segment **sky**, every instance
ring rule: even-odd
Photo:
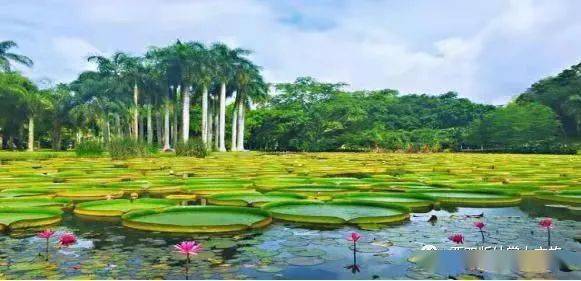
[[[14,51],[28,56],[36,63],[32,69],[18,68],[39,83],[71,82],[83,70],[92,70],[96,67],[85,60],[90,55],[109,55],[118,50],[141,55],[151,46],[166,46],[178,39],[185,41],[194,40],[209,43],[221,41],[233,46],[253,50],[251,57],[262,69],[267,82],[290,82],[301,76],[311,76],[321,81],[349,83],[349,89],[398,89],[401,93],[440,94],[451,90],[478,103],[505,104],[540,79],[552,75],[581,61],[581,1],[571,0],[483,0],[479,1],[449,0],[380,1],[376,0],[298,0],[294,1],[270,0],[67,0],[0,0],[0,40],[14,40],[20,47]]]

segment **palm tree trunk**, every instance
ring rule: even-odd
[[[183,129],[182,127],[183,139],[183,143],[187,143],[189,139],[190,115],[190,95],[191,87],[187,86],[186,85],[183,95],[183,106],[182,117],[182,121]]]
[[[203,143],[207,145],[208,141],[208,91],[206,86],[203,87],[202,96],[202,129],[201,127],[202,133],[202,139]]]
[[[238,151],[243,151],[245,150],[244,145],[244,139],[245,119],[245,109],[244,104],[242,99],[240,99],[238,106],[238,126],[237,147]]]
[[[237,110],[238,118],[237,116],[238,121],[237,140],[237,150],[239,151],[243,151],[245,150],[244,145],[244,136],[245,116],[245,111],[244,104],[242,99],[241,98],[238,102]]]
[[[27,150],[30,151],[34,151],[34,119],[31,115],[31,117],[29,117],[28,131],[28,143]]]
[[[145,123],[143,118],[140,118],[139,121],[139,140],[143,140],[145,135],[145,126],[144,122]]]
[[[213,114],[214,112],[213,120],[214,118],[213,124],[214,122],[214,145],[213,143],[214,150],[218,151],[219,147],[219,109],[216,107],[219,107],[219,105],[217,101],[214,104],[214,109]]]
[[[231,144],[231,151],[235,151],[239,150],[237,148],[237,116],[238,118],[237,107],[238,106],[237,101],[234,105],[234,108],[232,112],[232,121]]]
[[[122,135],[122,130],[120,116],[119,114],[115,114],[115,125],[117,129],[117,136],[119,139]]]
[[[213,115],[214,111],[213,102],[209,104],[208,109],[208,113],[207,120],[208,118],[207,131],[207,141],[206,146],[208,149],[212,149],[213,145],[213,136],[214,136],[213,132],[213,128],[214,122]]]
[[[226,98],[226,84],[223,82],[221,85],[219,105],[219,151],[222,152],[226,151],[225,144],[225,120],[226,116],[225,112],[226,106],[225,108]]]
[[[135,83],[134,86],[133,92],[134,106],[135,106],[133,115],[133,130],[134,138],[137,139],[139,138],[138,133],[139,127],[138,129],[139,115],[138,101],[139,93],[137,83]]]
[[[159,110],[156,110],[155,114],[156,118],[156,142],[159,146],[160,145],[163,143],[163,138],[162,121],[161,114]]]
[[[163,129],[164,134],[163,151],[171,149],[170,144],[170,115],[169,104],[166,104],[164,110],[164,131]]]
[[[104,142],[107,143],[109,143],[110,139],[110,123],[107,117],[105,120],[104,138]]]
[[[150,145],[154,144],[153,143],[153,133],[152,114],[152,108],[151,104],[148,104],[147,107],[147,143]]]

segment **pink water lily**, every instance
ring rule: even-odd
[[[484,222],[480,221],[476,222],[474,222],[474,226],[479,229],[480,234],[481,233],[482,240],[483,244],[485,242],[485,238],[483,229],[485,226]]]
[[[448,239],[453,242],[457,244],[463,244],[464,242],[464,236],[461,234],[454,234],[450,236],[449,235]]]
[[[539,227],[540,226],[547,229],[552,228],[552,218],[544,218],[546,219],[542,219],[539,223]]]
[[[192,255],[196,255],[200,252],[202,251],[202,245],[194,241],[184,241],[180,243],[175,245],[174,244],[174,248],[178,250],[181,254],[188,256]]]
[[[55,233],[54,231],[50,229],[47,229],[42,231],[37,234],[37,237],[49,240]]]
[[[547,241],[549,248],[551,244],[551,228],[553,228],[553,223],[552,218],[544,218],[546,219],[542,219],[539,223],[539,226],[543,228],[547,229]]]
[[[38,233],[37,236],[38,237],[46,240],[45,251],[45,260],[48,261],[49,257],[49,240],[55,233],[53,230],[47,229]]]
[[[66,247],[75,244],[77,241],[77,239],[75,235],[71,233],[63,233],[59,238],[59,244]]]
[[[354,232],[347,238],[350,242],[351,241],[355,243],[361,238],[361,235],[358,233]]]
[[[201,244],[200,244],[195,241],[182,241],[181,243],[174,245],[174,248],[178,250],[179,253],[186,256],[185,270],[186,276],[186,280],[188,279],[189,275],[189,265],[191,261],[190,257],[197,254],[202,251],[202,247]]]

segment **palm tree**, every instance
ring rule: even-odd
[[[7,40],[9,41],[0,41],[0,69],[6,72],[11,72],[11,61],[17,63],[30,67],[33,65],[33,61],[29,58],[25,56],[9,52],[10,49],[17,47],[17,43]]]
[[[217,77],[220,83],[219,110],[219,151],[226,151],[225,144],[225,131],[226,85],[232,77],[233,73],[233,64],[244,56],[250,54],[250,51],[241,48],[231,49],[226,45],[222,43],[216,43],[212,45],[212,49],[217,67]]]
[[[260,74],[259,67],[247,60],[240,58],[236,66],[235,79],[237,92],[233,114],[232,137],[232,151],[244,151],[245,110],[253,103],[265,100],[267,96],[268,87]]]

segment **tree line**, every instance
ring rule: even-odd
[[[75,81],[40,90],[29,80],[11,69],[12,62],[32,66],[32,60],[9,51],[17,45],[10,41],[0,43],[0,138],[3,148],[23,148],[48,147],[59,150],[72,147],[87,140],[98,140],[106,144],[113,138],[129,138],[142,141],[168,151],[193,136],[201,139],[208,148],[218,151],[249,149],[271,151],[402,151],[415,152],[446,151],[496,151],[542,153],[572,153],[579,149],[581,134],[581,64],[573,66],[554,77],[548,77],[534,84],[506,106],[495,106],[475,103],[452,92],[440,94],[402,94],[393,89],[347,91],[345,83],[324,83],[309,77],[300,77],[291,83],[267,84],[262,78],[259,67],[248,58],[250,51],[217,43],[207,46],[198,42],[177,42],[165,47],[153,47],[140,57],[118,52],[109,57],[92,56],[87,59],[96,64],[98,70],[82,72]],[[269,88],[276,89],[276,94],[269,94]],[[228,97],[233,102],[225,104]],[[35,133],[40,137],[35,142]]]
[[[170,150],[179,142],[187,143],[192,135],[199,136],[207,146],[218,151],[227,151],[226,124],[230,123],[230,151],[244,150],[245,114],[251,104],[265,100],[268,88],[260,73],[260,68],[248,58],[249,50],[229,47],[221,42],[207,46],[198,42],[178,42],[165,47],[152,47],[142,56],[135,56],[122,52],[118,52],[109,57],[91,55],[87,60],[96,64],[98,70],[82,72],[77,79],[67,84],[60,84],[49,89],[39,89],[29,80],[16,72],[10,71],[10,62],[32,65],[29,58],[9,52],[10,48],[16,47],[13,41],[2,42],[0,52],[3,69],[0,78],[0,131],[3,147],[19,148],[25,146],[29,151],[39,146],[35,141],[35,132],[40,135],[40,146],[49,145],[56,150],[72,146],[85,140],[99,140],[107,144],[112,138],[131,138],[145,141],[151,145],[158,145],[164,150]],[[227,120],[226,98],[234,100],[229,107],[231,119]],[[192,124],[191,116],[195,114],[197,124]],[[192,108],[192,104],[200,104],[199,108]],[[28,136],[25,143],[24,132],[25,128]]]

